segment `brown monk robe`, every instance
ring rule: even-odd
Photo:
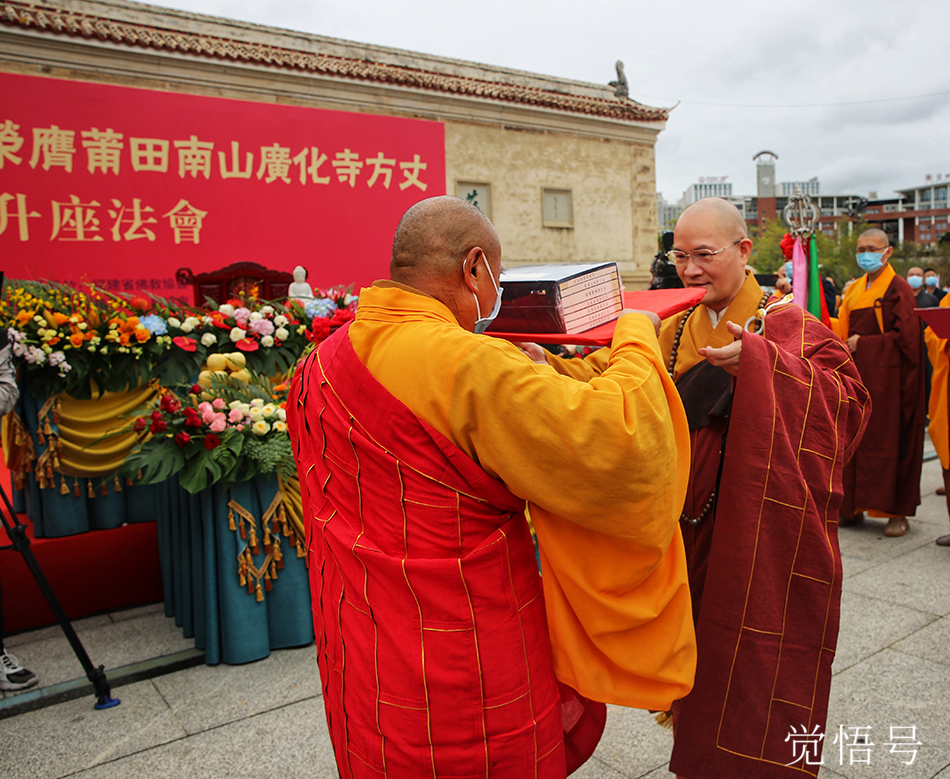
[[[701,306],[663,322],[659,346],[686,410],[691,442],[689,485],[681,519],[698,644],[698,660],[694,690],[673,705],[674,748],[669,769],[684,779],[789,779],[817,774],[821,743],[809,763],[795,747],[793,733],[824,733],[833,659],[837,640],[842,573],[836,533],[843,464],[854,451],[868,416],[868,397],[845,345],[817,319],[787,300],[763,300],[763,291],[745,268],[752,247],[740,212],[727,201],[710,197],[690,206],[677,221],[672,258],[685,285],[707,290]],[[597,375],[610,353],[604,349],[583,360],[548,358],[557,370],[582,379]]]
[[[842,525],[862,520],[864,508],[890,518],[884,535],[901,536],[908,530],[907,516],[914,514],[920,502],[919,484],[922,466],[925,418],[925,390],[924,345],[921,321],[914,311],[916,299],[908,283],[896,273],[887,261],[891,252],[885,232],[874,229],[863,232],[857,243],[858,252],[880,253],[884,266],[856,280],[851,286],[842,302],[836,330],[847,343],[872,401],[872,412],[868,427],[872,434],[865,436],[854,458],[844,470],[844,496],[840,512]]]

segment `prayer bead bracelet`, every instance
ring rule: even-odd
[[[716,491],[713,491],[699,515],[697,518],[690,518],[684,513],[681,514],[680,520],[688,522],[689,524],[696,525],[700,524],[708,515],[714,503],[716,495]]]

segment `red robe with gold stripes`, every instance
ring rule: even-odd
[[[676,737],[669,770],[687,779],[770,779],[817,775],[821,743],[805,757],[793,734],[824,732],[838,624],[842,574],[837,535],[838,510],[842,500],[842,471],[860,441],[870,410],[868,394],[844,344],[811,315],[794,305],[782,304],[765,315],[763,335],[744,333],[737,381],[695,355],[677,380],[692,428],[697,425],[687,516],[698,518],[712,489],[716,490],[714,510],[697,525],[684,528],[698,643],[698,662],[694,690],[674,706]],[[761,291],[750,279],[743,301],[748,310],[727,309],[728,318],[741,323],[754,314]],[[701,307],[692,316],[706,318]],[[696,327],[710,325],[698,318]],[[717,370],[726,381],[714,379]]]
[[[561,702],[553,670],[541,585],[523,502],[432,427],[421,421],[377,382],[359,360],[344,329],[323,343],[296,375],[287,407],[309,531],[308,547],[319,665],[330,734],[342,778],[354,777],[537,777],[558,779],[566,774]]]

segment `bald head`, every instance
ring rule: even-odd
[[[859,236],[858,241],[860,242],[865,239],[878,243],[881,246],[886,247],[890,246],[888,234],[879,228],[871,228],[862,232]]]
[[[459,268],[472,248],[479,246],[493,257],[500,255],[500,242],[494,227],[482,211],[459,197],[441,196],[424,200],[409,208],[400,221],[394,237],[390,273],[391,280],[418,287],[421,281],[431,283],[449,279]]]
[[[718,232],[725,238],[735,240],[748,237],[747,227],[743,216],[736,206],[723,198],[711,197],[698,200],[683,211],[679,218],[678,223],[685,218],[690,218],[698,216],[714,216]]]

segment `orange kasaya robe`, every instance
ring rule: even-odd
[[[950,469],[950,419],[948,419],[948,381],[950,381],[950,341],[938,337],[931,328],[925,328],[925,340],[930,360],[933,367],[932,384],[929,406],[929,434],[944,470]],[[950,307],[950,295],[945,295],[940,302],[940,307]]]
[[[508,342],[464,331],[442,302],[391,281],[362,290],[356,321],[323,343],[294,376],[288,412],[304,504],[318,652],[328,722],[340,773],[347,777],[489,776],[496,778],[566,775],[561,700],[554,677],[593,700],[661,710],[689,691],[695,665],[695,643],[678,515],[686,486],[688,438],[683,411],[672,383],[662,370],[657,340],[645,317],[625,315],[617,325],[610,362],[595,381],[579,383],[533,362]],[[537,532],[544,575],[539,578],[524,512],[528,506]],[[565,707],[564,722],[576,714]]]
[[[853,358],[872,400],[872,411],[868,426],[871,433],[865,437],[844,474],[845,495],[841,506],[842,516],[850,516],[865,508],[883,516],[912,516],[920,502],[920,485],[926,412],[924,350],[921,320],[915,312],[916,298],[908,283],[888,264],[868,288],[868,275],[858,278],[850,287],[842,302],[835,331],[843,341],[855,334],[861,335]]]
[[[687,779],[767,779],[815,774],[818,767],[798,763],[788,733],[824,729],[838,628],[842,572],[837,540],[837,510],[842,497],[841,470],[861,437],[869,409],[867,394],[844,344],[814,317],[789,302],[769,307],[761,334],[744,333],[738,379],[702,359],[699,348],[731,344],[728,320],[744,326],[758,311],[763,293],[751,274],[715,328],[702,305],[690,313],[683,329],[673,373],[688,416],[692,446],[690,483],[682,521],[697,630],[698,660],[694,691],[674,705],[676,735],[670,770]],[[582,378],[585,368],[595,374],[606,357],[599,351],[585,360],[556,361],[556,367]],[[659,337],[664,359],[668,362],[681,315],[665,320]]]

